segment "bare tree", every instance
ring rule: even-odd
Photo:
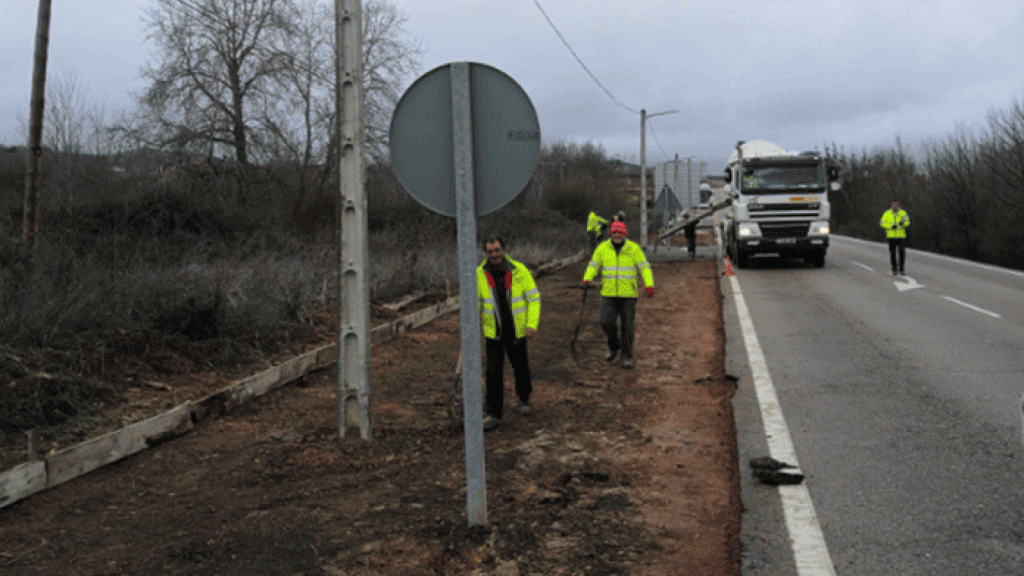
[[[242,166],[250,163],[250,136],[254,128],[254,111],[264,108],[259,100],[267,97],[265,90],[275,78],[290,66],[292,58],[281,49],[281,39],[290,29],[284,13],[287,3],[282,0],[155,0],[155,7],[148,12],[149,37],[158,45],[160,65],[145,68],[142,74],[153,82],[142,100],[161,129],[163,144],[174,143],[184,150],[198,143],[211,152],[216,145],[223,145],[233,150],[235,158]]]
[[[274,79],[274,98],[263,99],[264,110],[259,118],[268,152],[275,159],[298,167],[297,190],[293,211],[300,211],[310,189],[323,190],[334,174],[338,144],[335,104],[336,80],[333,2],[309,1],[291,5],[287,13],[290,24],[289,32],[282,40],[281,49],[289,55],[290,66]],[[418,67],[419,48],[403,29],[405,19],[393,5],[384,0],[369,0],[363,7],[363,57],[365,146],[371,163],[383,161],[387,154],[387,136],[390,116],[400,96],[399,90],[406,77]]]
[[[365,108],[364,124],[367,131],[367,147],[370,154],[377,159],[385,158],[389,143],[387,138],[391,115],[401,95],[399,89],[407,76],[419,68],[420,46],[404,31],[405,16],[391,3],[386,0],[365,0],[363,8],[363,69]]]

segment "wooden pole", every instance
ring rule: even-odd
[[[26,173],[26,187],[23,206],[23,239],[28,249],[35,249],[38,239],[39,203],[39,193],[41,176],[42,136],[45,101],[45,86],[48,51],[49,26],[51,11],[51,0],[39,0],[30,107],[29,134]]]

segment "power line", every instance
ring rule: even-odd
[[[535,4],[549,24],[577,61],[592,79],[609,97],[615,104],[635,114],[641,113],[619,102],[615,97],[596,77],[587,67],[555,25],[539,3],[539,0],[534,0]]]
[[[658,139],[655,131],[653,125],[649,125],[650,130],[651,134],[658,146],[664,156],[666,157],[670,156],[665,151],[661,144],[659,139]],[[648,118],[648,124],[650,121]]]

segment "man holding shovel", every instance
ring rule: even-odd
[[[621,352],[621,364],[623,368],[634,368],[633,350],[637,291],[637,275],[641,275],[648,297],[654,297],[654,282],[652,270],[641,247],[626,238],[627,230],[625,222],[615,221],[610,226],[610,239],[600,243],[594,252],[583,279],[582,286],[586,289],[599,271],[602,275],[600,324],[607,337],[608,349],[606,360],[610,362]]]
[[[540,295],[535,282],[528,268],[505,254],[504,240],[498,237],[489,237],[484,244],[486,258],[477,269],[478,294],[483,334],[486,341],[486,392],[484,430],[491,430],[498,426],[503,412],[503,380],[504,358],[507,354],[515,376],[515,389],[520,401],[518,411],[525,416],[533,412],[529,402],[532,386],[527,351],[526,340],[536,335],[540,313]]]

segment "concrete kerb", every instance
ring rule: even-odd
[[[0,473],[0,509],[8,505],[139,452],[190,432],[200,422],[220,416],[252,399],[304,377],[313,371],[331,366],[337,362],[337,344],[330,344],[305,353],[257,374],[239,381],[201,399],[183,403],[167,411],[64,449],[37,460],[32,460]],[[458,296],[454,296],[395,321],[372,329],[370,335],[371,346],[385,343],[450,312],[458,310]],[[585,250],[575,255],[539,266],[534,275],[539,277],[579,261],[588,255]]]

